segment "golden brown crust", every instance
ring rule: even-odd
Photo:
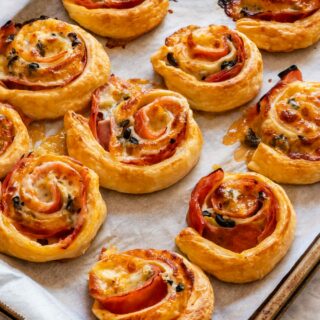
[[[302,184],[311,184],[320,180],[319,170],[320,166],[320,137],[318,123],[318,116],[320,84],[315,82],[307,82],[302,80],[302,74],[296,66],[292,66],[286,70],[280,73],[281,80],[267,93],[261,99],[258,104],[248,109],[238,130],[239,139],[242,144],[252,147],[252,156],[248,162],[248,168],[266,176],[279,183]]]
[[[99,35],[117,39],[133,39],[151,30],[161,23],[167,13],[169,2],[168,0],[146,0],[134,7],[126,9],[111,9],[107,8],[89,9],[83,6],[76,4],[71,0],[63,0],[63,3],[71,18],[78,22],[82,26]]]
[[[161,275],[166,287],[167,293],[162,300],[155,304],[144,309],[129,313],[116,314],[107,310],[95,299],[92,310],[98,319],[103,320],[119,319],[124,320],[132,320],[136,319],[147,320],[171,320],[175,319],[184,320],[210,320],[212,315],[214,306],[214,296],[212,287],[209,280],[202,270],[188,261],[178,254],[163,250],[158,250],[150,249],[146,250],[138,249],[128,251],[121,253],[117,253],[114,249],[103,252],[99,262],[93,267],[90,273],[89,285],[91,294],[97,295],[97,288],[93,283],[100,272],[108,260],[108,265],[120,258],[122,260],[126,258],[131,269],[133,264],[135,265],[156,266],[162,270]],[[183,287],[182,292],[176,289],[177,285]],[[116,265],[113,273],[117,272]],[[108,291],[113,289],[108,287]],[[133,294],[131,299],[135,297]]]
[[[266,21],[247,18],[240,19],[236,23],[237,30],[245,34],[249,38],[261,49],[271,52],[289,52],[294,50],[308,47],[316,43],[320,38],[320,9],[316,13],[306,18],[290,23],[285,23],[273,21]]]
[[[302,159],[296,159],[294,160],[285,155],[280,153],[264,143],[260,143],[258,147],[254,152],[252,157],[248,164],[248,168],[261,174],[262,174],[279,183],[298,184],[311,184],[320,181],[320,161],[310,161]]]
[[[18,160],[24,155],[28,154],[30,146],[30,141],[28,132],[18,112],[14,110],[11,106],[0,102],[0,116],[6,118],[12,122],[13,126],[14,134],[14,138],[12,142],[4,152],[0,156],[0,178],[4,177],[13,167]]]
[[[84,44],[86,49],[86,62],[83,70],[77,77],[67,84],[50,88],[21,88],[17,87],[9,88],[5,86],[0,86],[0,98],[8,102],[16,107],[32,119],[53,119],[63,116],[69,110],[79,111],[87,107],[91,97],[92,92],[98,87],[107,82],[109,75],[110,64],[108,56],[100,43],[92,36],[79,27],[67,24],[63,22],[52,19],[40,20],[33,23],[44,25],[48,24],[49,28],[53,33],[57,32],[56,28],[60,28],[61,23],[67,29],[71,28],[72,32],[76,33],[80,37]],[[51,37],[51,33],[43,35],[46,37]],[[21,30],[27,27],[26,24]]]
[[[67,136],[67,145],[69,154],[77,159],[95,171],[99,176],[100,180],[100,184],[104,187],[122,192],[131,193],[148,193],[163,189],[175,183],[186,175],[194,166],[197,162],[202,148],[202,136],[199,128],[192,116],[192,111],[189,109],[187,101],[179,94],[165,90],[151,90],[143,94],[142,101],[152,101],[157,98],[166,97],[173,98],[187,108],[187,116],[185,132],[184,136],[176,148],[175,153],[171,156],[157,163],[149,165],[139,165],[123,163],[106,151],[93,136],[87,121],[83,117],[72,112],[67,113],[65,117],[64,124]]]
[[[239,32],[231,31],[241,38],[244,44],[244,63],[240,73],[226,80],[214,82],[207,82],[200,79],[198,73],[201,67],[204,62],[210,70],[214,64],[216,69],[222,62],[224,57],[220,58],[213,63],[202,59],[194,59],[187,54],[185,61],[176,57],[186,50],[183,43],[187,42],[186,37],[195,31],[203,30],[207,37],[211,37],[216,32],[224,34],[228,31],[227,27],[211,25],[205,28],[200,28],[196,26],[189,26],[181,29],[175,33],[166,40],[166,45],[162,47],[151,57],[151,61],[155,70],[163,77],[167,86],[171,90],[176,91],[184,95],[188,100],[192,108],[199,110],[214,112],[219,112],[229,110],[241,106],[255,97],[260,89],[262,82],[262,75],[263,67],[261,55],[254,43],[249,40],[246,36]],[[178,67],[168,64],[167,59],[168,53],[173,53],[177,63],[181,63],[185,64],[185,68],[190,68],[190,72],[187,72]],[[225,58],[232,63],[230,53]],[[192,72],[197,69],[196,73]]]
[[[243,173],[231,174],[226,174],[227,179],[236,179],[242,177],[251,177],[266,184],[271,190],[275,198],[278,202],[278,207],[276,217],[277,221],[276,226],[272,234],[260,242],[257,246],[238,253],[226,249],[203,237],[194,229],[189,227],[183,230],[176,238],[176,243],[182,252],[184,252],[192,262],[196,264],[206,271],[223,281],[237,283],[242,283],[249,282],[261,279],[267,275],[284,256],[287,252],[293,240],[296,222],[294,209],[284,190],[278,185],[261,175],[253,173]]]
[[[17,229],[20,224],[19,220],[15,220],[14,215],[10,214],[11,201],[10,196],[7,200],[5,185],[3,186],[2,205],[2,211],[0,215],[0,235],[1,239],[0,246],[0,251],[6,254],[11,255],[26,260],[34,262],[43,262],[61,259],[72,258],[82,255],[86,251],[104,220],[106,215],[106,207],[99,191],[99,183],[98,176],[92,171],[84,167],[79,163],[68,157],[64,156],[47,155],[27,160],[28,164],[25,170],[29,171],[31,167],[35,165],[34,173],[41,166],[51,165],[50,163],[64,163],[71,171],[75,170],[80,173],[85,175],[86,182],[80,182],[86,184],[86,199],[82,209],[85,210],[84,217],[77,231],[68,240],[67,244],[65,238],[52,240],[52,237],[47,239],[43,238],[39,240],[25,229],[21,227],[21,232]],[[63,198],[62,207],[58,210],[62,211],[68,209],[68,205],[72,205],[68,195],[68,199]],[[21,203],[13,207],[20,212],[25,206],[28,213],[28,203],[19,202]],[[24,185],[22,186],[20,181],[14,181],[20,188],[27,188],[27,183],[28,177],[24,175]],[[54,213],[50,213],[50,219],[60,219],[58,214]],[[50,177],[52,179],[50,183],[54,183],[55,176],[51,173]],[[44,214],[34,211],[38,217]],[[23,219],[32,219],[26,214]],[[23,199],[21,191],[18,199]],[[64,194],[65,190],[62,188],[60,193]],[[33,201],[37,201],[35,194]],[[30,211],[34,210],[30,204]],[[38,188],[37,192],[42,192]],[[58,175],[59,170],[55,172]],[[53,229],[56,226],[52,225]]]

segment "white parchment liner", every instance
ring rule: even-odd
[[[27,319],[34,320],[41,319],[78,320],[93,319],[90,309],[92,303],[87,291],[87,273],[95,262],[102,246],[115,245],[121,250],[137,248],[154,248],[176,250],[174,239],[180,230],[186,226],[185,218],[191,191],[199,179],[210,172],[213,164],[219,164],[227,171],[246,171],[245,163],[238,163],[233,160],[233,152],[236,146],[227,147],[222,144],[222,138],[231,123],[240,116],[241,109],[219,115],[213,115],[195,112],[195,117],[203,132],[205,143],[199,164],[187,177],[169,189],[149,195],[133,196],[101,189],[108,206],[108,217],[87,253],[82,257],[68,261],[40,264],[30,263],[1,255],[0,266],[0,301],[6,304]],[[263,280],[248,285],[236,285],[228,284],[212,279],[216,298],[214,318],[218,320],[247,319],[270,293],[298,259],[319,232],[320,214],[318,207],[319,184],[309,186],[284,186],[296,210],[298,221],[296,236],[292,249],[274,271]],[[143,78],[159,80],[154,74],[150,62],[150,57],[164,42],[165,37],[171,34],[179,28],[191,24],[203,25],[212,24],[224,24],[234,28],[234,23],[224,13],[215,0],[178,0],[178,2],[170,2],[170,6],[173,11],[157,29],[129,44],[124,48],[106,49],[111,58],[112,72],[124,78]],[[265,70],[264,75],[264,85],[259,97],[278,81],[277,74],[292,64],[297,64],[302,71],[305,80],[320,81],[319,65],[320,55],[317,44],[307,49],[288,54],[273,54],[263,53]],[[43,14],[71,22],[63,8],[59,0],[0,0],[0,24],[4,23],[18,13],[15,19],[20,22]],[[52,130],[62,124],[56,123],[48,126]],[[105,39],[99,38],[104,43]]]

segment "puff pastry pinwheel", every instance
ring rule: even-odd
[[[243,145],[252,149],[253,153],[248,162],[248,168],[264,175],[279,183],[302,184],[308,184],[320,181],[320,132],[319,128],[320,120],[320,83],[312,82],[303,82],[301,73],[295,65],[278,74],[282,80],[266,94],[261,99],[256,105],[248,109],[235,130],[239,139]]]
[[[114,248],[102,252],[99,261],[93,267],[89,274],[89,288],[90,294],[94,299],[93,312],[99,320],[131,320],[135,319],[152,320],[210,320],[213,311],[214,299],[212,287],[206,275],[198,268],[179,255],[170,251],[150,249],[146,250],[137,249],[119,253]]]
[[[261,279],[271,271],[287,252],[293,240],[296,223],[294,210],[284,190],[278,185],[261,175],[254,173],[224,173],[222,169],[218,169],[200,180],[192,192],[187,219],[189,227],[183,230],[176,238],[176,242],[181,251],[185,253],[191,261],[223,281],[237,283],[243,283]]]
[[[163,77],[168,88],[184,95],[188,100],[192,108],[205,111],[218,112],[224,111],[241,106],[256,96],[261,86],[263,67],[261,55],[255,44],[244,35],[225,26],[211,25],[207,27],[200,27],[192,25],[181,29],[166,39],[165,44],[151,58],[154,69]]]
[[[287,52],[310,46],[315,43],[320,39],[320,0],[219,0],[220,6],[224,8],[227,15],[231,17],[236,21],[237,29],[248,36],[259,48],[272,52]]]
[[[175,183],[186,175],[197,162],[202,148],[202,136],[199,128],[194,120],[186,99],[177,93],[165,90],[155,89],[143,89],[139,84],[128,81],[123,81],[115,77],[111,77],[108,85],[102,87],[95,92],[93,96],[91,114],[89,123],[81,116],[73,112],[67,113],[65,117],[65,127],[67,135],[67,146],[69,154],[80,161],[93,170],[99,175],[101,186],[127,193],[147,193],[163,189]]]
[[[151,30],[161,23],[167,13],[169,5],[169,0],[82,0],[63,0],[63,3],[71,18],[78,22],[82,26],[99,35],[117,39],[123,39],[130,40],[139,36]]]
[[[0,99],[15,106],[32,119],[51,119],[63,116],[69,110],[80,110],[88,106],[92,92],[107,81],[109,77],[109,59],[101,44],[93,37],[82,29],[62,21],[41,16],[40,18],[30,20],[22,24],[16,24],[9,20],[0,30]]]
[[[11,106],[5,103],[0,103],[0,178],[4,177],[13,167],[18,160],[25,154],[29,154],[30,141],[28,132],[18,112]]]
[[[97,175],[92,171],[70,157],[50,155],[37,157],[30,156],[23,158],[18,162],[12,172],[8,174],[2,185],[0,221],[0,252],[8,254],[28,261],[41,262],[76,257],[84,253],[95,236],[106,215],[106,208],[99,191],[99,183]]]

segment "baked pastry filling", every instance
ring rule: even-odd
[[[0,116],[0,156],[5,153],[8,148],[12,143],[14,139],[15,133],[14,126],[11,120],[6,117],[7,116],[1,115]]]
[[[181,103],[178,97],[165,95],[165,91],[151,90],[144,91],[141,87],[111,77],[109,84],[99,89],[94,93],[91,114],[89,124],[92,132],[94,136],[103,148],[116,158],[123,163],[138,165],[150,165],[161,162],[175,154],[176,150],[181,142],[185,137],[188,113],[187,107]]]
[[[71,2],[73,2],[78,5],[84,6],[88,9],[97,9],[101,8],[110,9],[127,9],[135,7],[139,5],[145,1],[146,0],[71,0]]]
[[[292,159],[302,159],[312,161],[320,161],[320,134],[319,130],[320,122],[320,84],[316,83],[302,81],[302,75],[295,65],[290,68],[279,74],[281,81],[274,87],[260,100],[258,104],[248,109],[243,119],[230,129],[243,144],[251,148],[256,148],[261,142],[270,146],[280,153],[285,155]]]
[[[85,44],[81,36],[74,32],[72,26],[61,21],[43,16],[37,19],[30,20],[22,24],[16,24],[9,20],[0,30],[0,84],[11,89],[40,90],[64,86],[79,76],[83,71],[85,67],[87,57]]]
[[[35,159],[32,155],[19,160],[12,172],[8,174],[3,183],[1,204],[2,208],[2,214],[8,217],[17,230],[30,239],[36,241],[42,245],[48,245],[59,242],[62,248],[67,248],[80,231],[85,221],[87,206],[87,190],[89,179],[87,169],[78,163],[74,167],[71,163],[60,161],[51,161],[44,156]]]
[[[208,27],[201,27],[191,26],[180,30],[167,38],[165,43],[169,50],[167,57],[167,64],[176,67],[193,76],[199,81],[212,82],[218,82],[230,79],[238,75],[241,71],[245,63],[246,55],[243,41],[237,33],[224,26],[216,26],[212,25]]]
[[[149,307],[161,301],[167,294],[167,283],[162,277],[164,272],[160,267],[142,259],[120,254],[109,260],[100,262],[90,274],[90,294],[99,301],[102,306],[109,311],[118,314],[124,314],[138,311]]]
[[[320,9],[320,0],[219,0],[219,5],[225,9],[226,14],[236,20],[243,18],[260,19],[258,20],[273,21],[291,23],[301,19],[303,19],[313,14]]]
[[[150,314],[144,316],[153,320],[152,314],[162,314],[163,310],[166,310],[166,318],[170,319],[177,318],[180,312],[183,312],[187,305],[194,283],[194,276],[192,271],[188,269],[181,258],[167,251],[149,250],[140,250],[139,249],[121,253],[109,253],[105,258],[103,252],[98,263],[93,267],[89,274],[89,288],[90,294],[95,300],[99,302],[99,308],[118,315],[128,314],[136,312],[150,312]],[[158,309],[152,309],[153,306]]]
[[[204,237],[222,247],[238,253],[256,246],[263,240],[272,234],[275,229],[277,222],[277,217],[278,203],[276,198],[271,189],[263,182],[251,176],[241,176],[236,179],[232,178],[225,179],[223,169],[218,169],[206,177],[202,178],[196,186],[192,193],[190,203],[187,219],[188,225],[196,230]]]

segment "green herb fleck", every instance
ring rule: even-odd
[[[296,110],[298,110],[300,107],[296,100],[294,99],[296,98],[292,98],[288,99],[287,103],[293,108]]]

